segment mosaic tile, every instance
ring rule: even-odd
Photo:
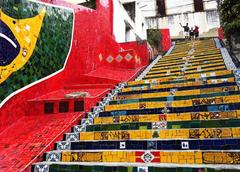
[[[240,164],[239,158],[240,142],[240,130],[239,126],[240,114],[240,91],[234,79],[239,76],[237,71],[230,71],[226,69],[223,59],[219,50],[215,48],[214,41],[208,41],[198,42],[193,46],[181,44],[177,45],[172,54],[159,59],[151,68],[146,70],[141,81],[139,78],[134,81],[130,81],[124,86],[117,88],[107,95],[107,103],[102,105],[103,109],[99,110],[98,116],[88,114],[89,119],[82,119],[81,122],[85,126],[77,125],[73,127],[73,131],[78,133],[69,133],[65,134],[65,142],[59,142],[56,144],[57,150],[61,150],[58,157],[55,151],[48,153],[46,157],[48,161],[62,161],[66,163],[71,162],[95,162],[93,163],[103,162],[109,165],[112,163],[130,163],[129,167],[91,166],[83,166],[71,165],[72,169],[67,167],[58,165],[48,167],[57,171],[63,169],[70,171],[79,171],[79,169],[85,171],[101,171],[106,170],[110,172],[132,172],[143,171],[156,172],[160,170],[180,172],[184,171],[203,172],[209,170],[204,168],[197,168],[203,165],[210,165],[213,169],[219,167],[220,164],[236,165]],[[177,168],[169,168],[143,167],[148,163],[159,164],[175,164]],[[187,168],[181,168],[180,166],[188,167],[190,165],[198,165],[195,169]],[[131,163],[145,164],[137,167],[132,167]],[[119,57],[119,61],[123,58],[130,61],[132,57],[126,57]],[[97,105],[92,111],[98,111]],[[192,51],[188,56],[189,49]]]
[[[18,35],[27,35],[26,41],[32,41],[31,44],[24,45],[23,54],[26,57],[31,54],[31,56],[24,66],[19,70],[15,72],[5,82],[1,83],[0,92],[0,102],[13,92],[21,88],[55,72],[59,70],[63,67],[64,63],[69,51],[72,34],[73,18],[73,11],[67,9],[50,6],[34,2],[28,1],[24,3],[21,3],[5,1],[1,4],[2,10],[1,14],[3,18],[3,13],[14,18],[19,19],[19,25],[15,28],[10,27],[12,31],[22,38],[23,36]],[[40,24],[41,28],[39,34],[37,38],[35,47],[32,47],[34,51],[31,52],[25,48],[29,45],[33,46],[33,33]],[[45,16],[43,21],[41,25],[39,18],[33,18],[36,16],[44,9],[48,15]],[[25,21],[20,19],[30,20],[31,18],[36,20],[35,22],[35,27],[30,26],[30,24],[27,25],[23,25]],[[48,57],[46,62],[46,53]],[[42,65],[39,68],[39,62]],[[52,44],[53,40],[56,43]],[[52,36],[52,35],[54,35],[54,40]],[[36,8],[31,8],[34,6]],[[2,70],[0,67],[0,71]],[[17,10],[13,9],[16,8]]]

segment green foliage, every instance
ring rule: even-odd
[[[72,30],[73,22],[73,13],[69,10],[57,8],[49,6],[45,6],[46,12],[39,36],[34,50],[32,55],[27,63],[19,70],[15,72],[5,81],[0,85],[0,102],[13,92],[25,86],[43,78],[59,70],[63,67],[65,61],[70,47]],[[9,0],[4,0],[2,6],[2,10],[8,15],[14,18],[22,19],[32,17],[38,14],[38,13],[44,6],[37,3],[28,1],[21,3],[15,3],[15,1]]]
[[[159,53],[161,50],[161,33],[159,29],[148,29],[147,32],[147,40],[151,46],[155,47],[158,51]]]
[[[220,13],[222,24],[222,26],[227,37],[229,38],[229,36],[235,33],[240,31],[240,0],[225,0],[221,3],[220,8]]]

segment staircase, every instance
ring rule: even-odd
[[[240,170],[240,119],[240,92],[236,82],[239,72],[229,70],[225,62],[230,59],[223,58],[220,49],[216,48],[214,40],[210,39],[187,43],[183,42],[176,44],[171,54],[163,57],[151,68],[143,78],[119,85],[94,108],[93,112],[88,113],[88,118],[82,119],[80,124],[73,127],[71,133],[66,133],[63,141],[57,142],[55,150],[46,153],[44,162],[35,163],[32,168],[34,172],[58,172],[62,171],[73,172],[79,171],[84,172],[157,172],[161,171],[168,172],[200,172],[222,170],[231,172]]]

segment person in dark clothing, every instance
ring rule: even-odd
[[[199,27],[195,25],[194,33],[195,35],[195,39],[198,40],[199,38]]]
[[[180,25],[184,30],[184,32],[185,40],[189,39],[189,31],[190,29],[187,22],[185,26],[182,26],[181,22]]]
[[[194,31],[193,26],[189,32],[190,36],[190,40],[194,40],[194,33],[195,35]]]

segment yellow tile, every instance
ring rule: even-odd
[[[194,164],[195,162],[195,161],[192,157],[191,159],[187,159],[187,162],[185,163],[190,164]]]
[[[179,161],[178,156],[172,156],[172,163],[179,163]]]
[[[179,164],[186,164],[188,162],[184,159],[179,159]]]
[[[63,162],[70,162],[71,160],[71,152],[62,152],[62,153],[61,157],[62,155],[61,160]]]

